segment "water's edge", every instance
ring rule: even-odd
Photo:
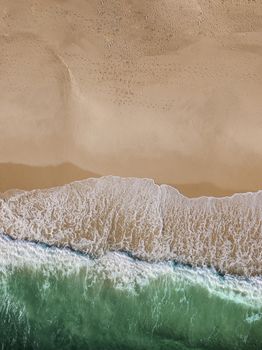
[[[98,257],[109,251],[125,251],[137,258],[148,261],[163,261],[172,260],[194,266],[212,266],[222,273],[228,273],[249,276],[262,274],[262,191],[252,193],[236,194],[230,197],[218,198],[208,197],[188,198],[179,193],[176,189],[166,185],[156,185],[152,179],[110,177],[92,178],[52,189],[13,193],[0,199],[0,230],[13,238],[46,243],[60,247],[67,247]]]

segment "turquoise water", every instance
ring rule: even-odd
[[[0,349],[146,349],[204,349],[221,350],[262,349],[262,282],[260,278],[244,279],[220,275],[208,269],[195,269],[170,263],[152,264],[135,260],[123,254],[115,253],[107,253],[104,257],[94,260],[86,256],[55,248],[48,248],[29,243],[13,241],[0,237],[1,260],[0,267]]]

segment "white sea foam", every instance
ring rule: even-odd
[[[197,266],[212,266],[223,272],[247,275],[262,275],[262,192],[238,194],[223,198],[203,197],[190,199],[179,193],[176,189],[166,185],[158,185],[148,179],[124,178],[108,176],[97,179],[90,179],[51,189],[26,192],[18,192],[0,199],[0,230],[14,238],[41,242],[62,247],[67,247],[96,256],[100,256],[109,251],[126,251],[141,259],[149,261],[163,261],[172,260]]]
[[[13,269],[28,269],[32,271],[40,271],[47,275],[61,273],[64,275],[74,275],[81,272],[86,274],[87,278],[94,281],[98,278],[111,281],[115,288],[135,294],[139,290],[147,286],[153,281],[159,279],[172,283],[173,287],[179,289],[185,289],[190,286],[200,288],[207,290],[210,296],[241,304],[254,309],[256,313],[247,316],[247,322],[255,322],[260,315],[256,311],[262,308],[262,279],[258,277],[252,277],[248,279],[241,277],[234,277],[227,275],[222,278],[216,272],[206,268],[192,268],[179,265],[175,265],[171,262],[152,263],[135,260],[123,253],[110,252],[97,259],[92,259],[88,256],[79,254],[65,249],[54,248],[47,248],[37,244],[28,242],[14,241],[0,235],[0,275],[10,274]]]

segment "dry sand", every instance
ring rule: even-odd
[[[0,0],[0,167],[1,191],[16,187],[30,189],[36,187],[49,187],[96,174],[147,177],[154,178],[156,182],[180,185],[180,189],[190,195],[212,194],[221,195],[262,188],[262,2],[245,0],[158,0],[44,0]]]

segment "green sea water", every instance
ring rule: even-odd
[[[262,282],[260,278],[246,279],[220,275],[209,269],[191,268],[170,263],[152,264],[135,260],[123,254],[109,253],[97,260],[65,250],[45,247],[23,242],[11,241],[1,236],[0,243],[1,260],[0,265],[0,349],[88,349],[92,350],[143,349],[169,349],[184,350],[188,349],[233,350],[262,350]]]

